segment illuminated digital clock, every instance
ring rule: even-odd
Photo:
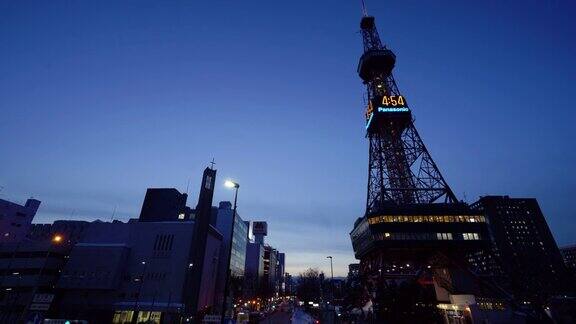
[[[378,120],[382,120],[382,118],[399,118],[400,116],[404,116],[401,118],[410,118],[410,110],[407,105],[406,99],[400,95],[393,95],[389,96],[382,96],[380,100],[370,101],[366,110],[365,114],[366,122],[367,120],[366,126],[367,130],[371,125],[376,116]],[[378,117],[375,115],[382,115],[382,117]],[[388,115],[390,117],[383,117]]]
[[[386,107],[407,107],[406,102],[403,96],[399,95],[400,96],[396,96],[392,95],[393,96],[383,96],[382,99],[381,106]]]
[[[404,97],[400,95],[396,96],[383,96],[381,101],[376,108],[376,112],[408,112],[409,110]],[[365,115],[367,121],[375,111],[372,101],[370,101],[366,110]]]

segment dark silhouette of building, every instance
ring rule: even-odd
[[[26,237],[26,240],[35,241],[51,241],[55,235],[60,235],[64,243],[71,245],[75,244],[82,238],[91,222],[75,220],[57,220],[50,224],[32,224]],[[99,220],[94,222],[100,222]]]
[[[21,241],[25,237],[29,230],[32,221],[41,203],[39,200],[33,199],[28,199],[24,205],[20,205],[16,203],[1,199],[0,200],[0,244],[4,243],[17,242]]]
[[[560,248],[560,251],[563,257],[565,265],[568,270],[573,276],[576,275],[576,244],[572,245],[565,246]]]
[[[0,323],[16,323],[29,320],[37,314],[41,315],[46,313],[52,305],[56,295],[54,287],[60,275],[61,270],[66,262],[71,245],[65,244],[60,238],[50,241],[7,243],[0,244]]]
[[[491,251],[497,264],[502,270],[505,278],[500,280],[518,299],[530,302],[543,302],[550,296],[563,290],[566,277],[566,269],[561,255],[536,199],[524,198],[511,198],[507,196],[486,196],[481,198],[471,206],[486,217],[493,246]]]
[[[186,312],[191,315],[197,320],[199,316],[198,311],[204,312],[214,311],[214,309],[199,309],[201,294],[203,287],[203,279],[208,275],[204,272],[210,268],[213,262],[216,266],[214,271],[217,271],[221,259],[219,258],[220,248],[209,251],[206,249],[210,231],[218,232],[211,224],[213,218],[212,205],[216,175],[216,170],[211,168],[205,168],[203,175],[198,201],[195,211],[195,225],[193,245],[190,251],[190,266],[188,270],[189,274],[185,282],[186,292],[185,300],[188,300],[186,307]],[[213,306],[214,295],[211,295],[212,299],[209,304]],[[220,244],[222,244],[223,235],[220,232]],[[216,279],[216,272],[213,274]]]
[[[187,195],[186,193],[180,193],[177,189],[171,188],[149,188],[146,192],[139,219],[140,222],[151,221],[174,221],[187,219],[190,214],[190,209],[186,207]]]

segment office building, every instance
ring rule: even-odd
[[[489,231],[493,246],[492,255],[496,258],[496,262],[505,274],[506,279],[501,283],[519,299],[534,302],[541,302],[549,296],[553,295],[563,290],[561,286],[566,274],[566,270],[560,252],[552,235],[536,199],[516,198],[511,198],[507,196],[486,196],[481,198],[475,203],[471,207],[485,216],[489,227]]]
[[[285,284],[284,280],[285,270],[285,253],[278,252],[277,255],[277,260],[276,277],[278,292],[282,295],[284,295],[285,291]]]
[[[289,291],[285,279],[285,253],[280,253],[277,249],[265,244],[265,238],[269,232],[267,232],[268,226],[266,221],[253,221],[251,231],[254,236],[254,240],[247,245],[246,268],[247,277],[246,284],[251,288],[247,292],[247,296],[252,296],[256,295],[268,297],[280,294],[285,294]]]
[[[223,237],[222,242],[222,248],[220,251],[220,259],[224,261],[220,263],[218,271],[218,278],[216,304],[221,305],[223,301],[227,270],[227,258],[229,254],[231,232],[233,233],[232,244],[232,249],[230,253],[230,280],[231,286],[230,291],[233,299],[242,295],[242,289],[245,271],[246,253],[248,238],[248,227],[237,212],[234,225],[232,226],[233,213],[232,204],[227,201],[221,201],[219,205],[216,220],[216,227]]]
[[[572,245],[570,245],[560,248],[560,251],[563,257],[564,263],[569,272],[574,276],[576,275],[576,244]]]
[[[275,297],[279,290],[277,279],[278,255],[278,251],[271,246],[265,245],[264,248],[264,261],[263,284],[265,284]]]
[[[246,250],[245,273],[244,280],[244,297],[253,297],[257,295],[259,288],[263,278],[264,266],[264,245],[259,243],[253,242],[248,242]]]
[[[5,243],[18,242],[24,239],[29,230],[32,221],[39,207],[41,202],[35,199],[28,199],[24,205],[20,205],[16,203],[1,199],[0,200],[0,244]]]
[[[285,285],[285,295],[288,296],[292,296],[294,293],[295,295],[295,288],[294,281],[290,273],[286,272],[285,275],[284,279]]]

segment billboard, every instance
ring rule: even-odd
[[[263,221],[254,221],[252,224],[252,234],[255,235],[261,234],[262,235],[267,235],[267,222]]]

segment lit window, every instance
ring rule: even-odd
[[[452,234],[453,233],[436,233],[438,241],[439,240],[451,240],[453,239]]]
[[[180,220],[183,220],[185,218],[185,214],[184,213],[180,213],[178,216],[179,221]]]
[[[464,240],[479,240],[479,234],[477,233],[463,233],[462,236]]]

